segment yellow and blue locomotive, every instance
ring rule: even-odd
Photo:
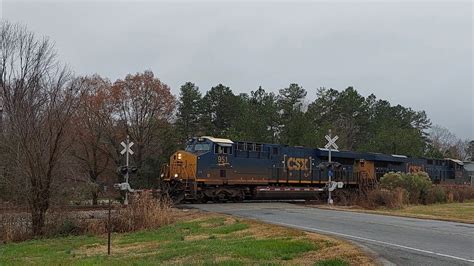
[[[240,201],[246,199],[312,199],[325,192],[329,184],[329,175],[331,174],[332,180],[342,185],[347,189],[360,189],[372,185],[384,174],[388,172],[403,172],[426,171],[435,181],[454,179],[462,170],[462,166],[458,163],[454,165],[447,159],[438,165],[428,164],[434,160],[410,158],[402,155],[390,155],[375,153],[363,153],[348,151],[332,151],[332,159],[335,163],[328,166],[328,150],[315,148],[293,147],[285,145],[248,142],[203,136],[190,139],[187,143],[185,150],[180,150],[171,155],[169,164],[163,166],[161,172],[164,190],[177,202],[184,200],[195,202],[218,201]]]

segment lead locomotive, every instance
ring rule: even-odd
[[[419,158],[411,158],[401,155],[390,155],[375,153],[362,153],[347,151],[332,151],[332,160],[336,163],[328,165],[328,150],[319,148],[292,147],[285,145],[248,142],[236,142],[226,139],[205,136],[190,139],[187,143],[186,149],[175,152],[170,158],[170,162],[162,167],[161,176],[165,190],[175,202],[185,200],[193,202],[220,201],[240,201],[246,199],[310,199],[320,196],[327,190],[329,183],[329,174],[332,174],[332,180],[336,182],[346,190],[364,190],[374,185],[381,176],[388,172],[413,172],[422,171],[427,172],[435,183],[464,183],[462,162],[450,159],[439,160]]]

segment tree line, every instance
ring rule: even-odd
[[[452,141],[455,136],[448,135],[438,126],[436,138],[430,132],[433,128],[425,112],[389,103],[372,95],[365,97],[351,87],[341,90],[318,88],[316,99],[308,103],[307,91],[298,84],[291,84],[275,93],[260,87],[248,93],[235,94],[230,87],[219,84],[203,93],[192,81],[182,85],[178,97],[172,94],[170,88],[150,71],[130,74],[113,82],[99,75],[77,76],[59,60],[53,44],[48,38],[37,36],[22,26],[3,21],[0,25],[0,201],[27,205],[31,214],[33,234],[41,234],[45,221],[45,214],[52,205],[68,204],[72,198],[87,198],[96,204],[101,191],[122,180],[116,169],[124,163],[120,144],[128,134],[135,144],[131,163],[139,168],[138,174],[130,179],[133,188],[151,188],[159,186],[159,169],[176,149],[183,148],[187,139],[194,136],[208,135],[233,139],[301,146],[320,147],[324,145],[324,136],[330,128],[340,137],[338,143],[341,149],[434,157],[466,157],[466,141]]]
[[[427,131],[431,124],[424,111],[416,111],[399,105],[393,106],[387,101],[378,99],[372,94],[365,98],[352,87],[341,90],[318,88],[316,100],[305,105],[307,92],[303,87],[294,83],[285,88],[280,89],[278,94],[266,91],[261,87],[247,94],[243,93],[235,95],[229,87],[221,84],[211,88],[203,97],[195,84],[188,82],[181,87],[175,124],[182,140],[197,135],[210,135],[252,141],[277,143],[296,146],[319,147],[324,146],[325,142],[324,136],[330,128],[340,136],[338,142],[341,149],[359,151],[368,151],[392,154],[404,154],[412,156],[423,156],[429,146]]]
[[[234,94],[230,88],[221,84],[211,88],[203,95],[194,83],[188,82],[181,86],[174,126],[181,141],[194,136],[209,135],[249,141],[311,147],[323,147],[326,141],[324,137],[331,128],[339,137],[338,144],[341,149],[364,152],[376,152],[390,154],[401,154],[414,157],[451,158],[466,160],[472,152],[474,142],[459,139],[447,129],[438,125],[432,126],[430,120],[424,111],[416,111],[400,105],[391,105],[388,101],[376,98],[374,94],[365,97],[352,87],[341,90],[317,88],[316,99],[307,104],[307,91],[299,85],[294,83],[276,93],[266,90],[261,87],[249,93]]]

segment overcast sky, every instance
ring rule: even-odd
[[[426,110],[433,123],[445,126],[462,138],[474,138],[473,59],[473,5],[471,1],[431,3],[426,1],[415,4],[405,1],[373,2],[273,2],[267,1],[258,3],[182,1],[177,2],[99,1],[36,1],[2,0],[2,18],[25,24],[36,33],[49,36],[55,42],[61,58],[79,75],[98,73],[112,80],[149,69],[164,82],[170,85],[174,94],[178,94],[180,85],[187,81],[195,82],[203,92],[221,82],[237,92],[249,92],[261,86],[275,92],[291,83],[298,83],[308,90],[308,101],[312,101],[318,87],[342,89],[352,85],[364,96],[374,93],[377,97],[418,110]]]

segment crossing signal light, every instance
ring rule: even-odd
[[[138,170],[138,167],[132,166],[133,167],[121,166],[117,168],[117,173],[122,175],[126,175],[127,173],[130,174],[136,174]]]
[[[136,167],[130,167],[129,170],[129,174],[135,174],[138,170],[138,168]]]
[[[325,169],[332,170],[340,170],[342,168],[342,164],[337,162],[321,162],[317,167],[321,170],[327,170]]]

